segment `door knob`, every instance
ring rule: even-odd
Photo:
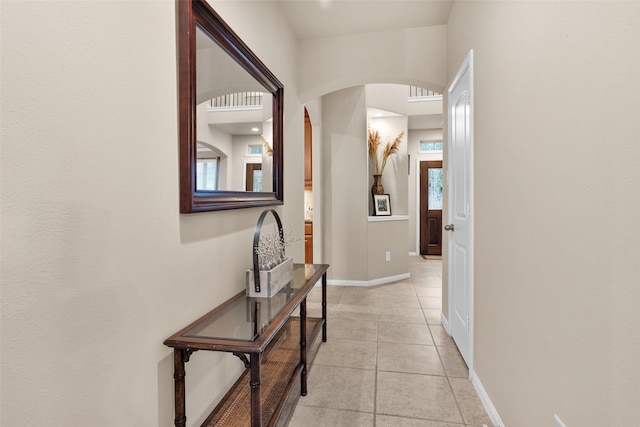
[[[449,224],[444,226],[444,230],[449,231],[454,231],[454,224]]]

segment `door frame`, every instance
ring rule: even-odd
[[[416,174],[415,184],[415,255],[420,257],[420,185],[421,179],[420,162],[425,161],[442,161],[444,171],[445,165],[442,151],[435,151],[433,152],[428,152],[418,153],[415,163],[415,176]],[[444,134],[442,140],[444,143]],[[442,256],[444,259],[444,250]],[[443,239],[444,241],[444,234]]]
[[[251,170],[253,171],[258,170],[262,170],[262,163],[260,162],[245,162],[244,165],[244,185],[245,191],[254,191],[252,190],[248,190],[247,187],[248,183],[249,185],[249,178],[248,174],[250,169],[250,165],[252,166]],[[260,166],[259,168],[255,168],[255,164]],[[253,182],[250,183],[253,184]]]
[[[418,166],[420,169],[420,179],[418,184],[420,188],[418,192],[418,200],[415,202],[419,205],[418,212],[418,219],[417,229],[419,237],[418,254],[421,255],[430,255],[428,254],[423,254],[423,225],[428,228],[428,223],[423,224],[422,217],[424,211],[422,203],[424,193],[426,193],[425,202],[428,204],[425,207],[427,212],[429,211],[428,206],[429,202],[428,193],[429,190],[427,187],[423,193],[422,188],[423,178],[426,178],[427,186],[428,188],[428,183],[429,179],[422,174],[422,163],[439,163],[439,168],[444,174],[444,163],[442,159],[436,160],[419,160]],[[443,247],[442,242],[445,236],[441,229],[440,231],[440,251],[441,253],[436,256],[442,256],[442,249]],[[440,209],[440,221],[442,224],[443,218],[442,214],[444,209]],[[425,219],[428,219],[428,214],[425,212]],[[427,171],[430,169],[427,164]]]
[[[469,303],[469,350],[468,359],[469,376],[473,377],[474,353],[474,273],[475,269],[474,260],[474,156],[474,82],[473,48],[471,49],[460,66],[454,78],[447,88],[447,102],[446,106],[447,116],[447,137],[446,148],[447,152],[445,164],[447,168],[446,176],[447,184],[447,223],[449,223],[449,217],[452,210],[452,190],[449,185],[451,176],[449,158],[452,130],[452,124],[449,101],[452,89],[458,84],[464,74],[468,69],[470,104],[470,140],[468,172],[469,176],[469,246],[469,292],[467,296]],[[448,314],[449,318],[454,309],[452,297],[452,266],[450,261],[452,257],[452,246],[448,237],[447,241],[448,247],[446,252],[448,271]]]

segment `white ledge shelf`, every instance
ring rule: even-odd
[[[369,216],[368,218],[368,222],[376,222],[395,221],[408,221],[409,217],[408,215],[392,215],[390,216]]]

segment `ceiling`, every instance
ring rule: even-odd
[[[447,23],[450,10],[453,4],[453,0],[279,0],[280,7],[296,38],[305,39],[339,36],[428,26],[443,25]]]
[[[359,34],[429,26],[446,25],[454,0],[277,0],[281,8],[282,13],[296,38],[300,40],[344,36]],[[431,114],[427,115],[409,115],[409,129],[433,129],[442,127],[442,114]]]

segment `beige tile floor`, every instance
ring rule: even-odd
[[[308,396],[300,397],[290,422],[289,427],[357,427],[361,426],[390,427],[451,427],[492,425],[468,377],[468,370],[453,341],[440,322],[442,284],[440,260],[425,260],[420,257],[410,257],[410,279],[373,287],[328,286],[328,341],[322,344],[315,359],[309,369]],[[321,307],[321,292],[318,285],[308,297],[308,314],[319,317]]]

